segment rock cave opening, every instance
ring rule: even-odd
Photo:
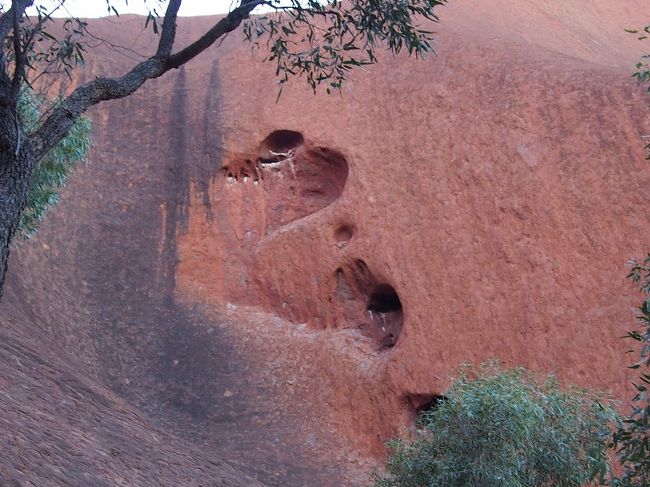
[[[447,400],[447,397],[443,395],[431,395],[429,400],[423,403],[417,408],[416,407],[416,412],[418,415],[432,411],[439,407],[443,403]]]
[[[382,283],[375,286],[368,299],[368,303],[366,309],[378,329],[381,348],[392,348],[397,342],[401,333],[403,325],[403,310],[401,301],[397,292],[393,286],[387,283]]]
[[[304,138],[302,134],[295,131],[282,129],[272,132],[264,139],[260,145],[260,149],[264,152],[283,153],[289,150],[300,146],[304,144]]]
[[[408,394],[406,398],[408,406],[412,413],[415,422],[422,414],[430,412],[436,409],[448,399],[447,397],[441,394]]]
[[[402,302],[395,288],[372,272],[364,261],[360,259],[353,259],[335,271],[336,282],[334,298],[340,307],[339,311],[342,322],[345,327],[356,327],[381,350],[391,348],[395,346],[402,332],[404,317]]]
[[[370,296],[367,308],[370,311],[381,313],[398,312],[402,313],[402,305],[398,295],[394,287],[389,284],[384,283],[377,286]]]

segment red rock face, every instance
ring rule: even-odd
[[[412,425],[416,413],[441,397],[460,364],[492,360],[558,374],[564,380],[608,390],[619,398],[629,394],[624,343],[620,339],[631,319],[630,307],[639,299],[625,280],[625,260],[650,248],[647,186],[650,172],[644,158],[642,137],[650,127],[646,98],[630,77],[642,46],[622,30],[636,24],[646,5],[642,0],[591,3],[476,0],[457,2],[442,10],[435,56],[417,62],[402,56],[354,73],[339,96],[315,96],[298,81],[287,87],[278,102],[272,66],[258,63],[237,35],[127,100],[99,106],[93,111],[95,147],[91,163],[82,169],[38,237],[14,255],[8,301],[32,317],[30,330],[79,357],[79,372],[105,384],[145,412],[153,423],[232,461],[270,485],[348,485],[384,455],[383,441]],[[131,61],[100,53],[85,76],[124,69]],[[199,36],[211,20],[194,18],[181,24],[179,45]],[[140,19],[126,18],[122,28],[97,24],[128,44],[140,27]]]
[[[544,7],[495,2],[466,2],[443,10],[437,57],[418,64],[401,57],[355,74],[340,98],[316,99],[297,85],[273,105],[274,88],[271,81],[260,91],[258,67],[239,63],[239,50],[222,57],[220,68],[232,82],[224,84],[224,113],[238,118],[224,124],[236,137],[224,139],[231,152],[246,151],[275,130],[295,131],[311,144],[335,149],[346,159],[350,172],[340,197],[318,209],[293,197],[294,182],[287,167],[273,180],[227,182],[228,178],[214,178],[208,192],[211,203],[224,218],[210,225],[197,195],[191,198],[196,223],[179,235],[178,295],[222,306],[224,301],[258,307],[321,332],[318,340],[353,340],[355,351],[333,351],[371,365],[372,375],[345,379],[336,366],[330,373],[337,377],[333,390],[318,391],[335,397],[339,388],[351,394],[334,408],[333,421],[346,436],[351,424],[362,425],[349,441],[380,452],[382,439],[408,423],[414,397],[442,394],[458,363],[494,360],[559,374],[564,379],[625,394],[626,374],[619,336],[628,317],[629,289],[624,281],[624,263],[630,256],[642,254],[650,239],[643,186],[649,180],[640,138],[647,126],[646,104],[628,76],[639,49],[615,25],[630,25],[639,2],[627,2],[614,12],[601,2],[588,13],[576,4],[552,3]],[[197,246],[223,249],[220,272],[206,266],[206,258],[191,253]],[[299,342],[285,345],[293,354],[311,356]],[[255,125],[236,115],[257,113]],[[289,209],[301,218],[273,216]]]

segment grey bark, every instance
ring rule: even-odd
[[[11,150],[0,150],[0,270],[0,294],[3,289],[10,250],[11,241],[16,231],[25,202],[34,165],[29,163],[18,156]]]

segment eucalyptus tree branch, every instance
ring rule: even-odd
[[[331,8],[325,8],[325,7],[318,9],[310,8],[306,6],[302,6],[298,7],[296,4],[286,5],[278,5],[268,0],[264,0],[261,4],[270,8],[277,12],[289,12],[298,10],[303,13],[312,16],[319,16],[326,17],[330,16],[342,19],[343,17],[341,13]]]
[[[13,23],[14,13],[18,19],[23,15],[27,7],[31,6],[33,4],[33,0],[12,0],[12,7],[0,17],[0,42],[3,42],[5,38],[9,35],[13,27]]]
[[[171,0],[169,3],[164,17],[161,35],[157,51],[156,56],[167,56],[171,53],[175,39],[177,14],[183,0]]]
[[[11,96],[12,86],[13,82],[7,72],[6,58],[4,46],[5,40],[14,27],[14,19],[19,18],[23,15],[27,7],[33,3],[33,0],[12,0],[12,7],[0,17],[0,98],[6,98]]]
[[[264,4],[264,0],[242,0],[239,6],[232,10],[227,16],[223,18],[202,36],[197,40],[180,51],[169,56],[165,61],[165,65],[166,69],[177,68],[195,57],[213,44],[217,40],[224,35],[236,29],[250,14],[257,6]]]
[[[250,39],[268,35],[271,45],[269,60],[275,60],[283,77],[280,82],[285,82],[289,74],[306,74],[309,84],[314,88],[324,80],[329,81],[327,92],[331,88],[339,89],[347,71],[353,67],[375,62],[374,49],[379,42],[384,43],[391,52],[398,53],[403,47],[416,56],[431,50],[430,42],[432,33],[419,27],[416,17],[437,21],[434,7],[444,4],[447,0],[405,0],[405,3],[377,0],[368,4],[363,0],[357,0],[321,5],[314,0],[309,0],[306,11],[297,0],[293,0],[294,9],[283,10],[292,17],[284,25],[280,25],[281,19],[268,19],[268,24],[253,33],[249,23],[243,32]],[[121,78],[98,78],[76,89],[64,100],[56,106],[24,145],[24,150],[29,151],[28,158],[40,158],[64,136],[77,118],[91,106],[106,100],[123,98],[133,93],[146,82],[187,63],[227,34],[237,29],[257,6],[273,4],[267,0],[241,0],[238,5],[199,38],[179,51],[172,54],[178,9],[183,1],[171,0],[162,27],[161,37],[156,54],[137,64]],[[332,16],[333,22],[322,34],[322,40],[314,38],[315,23],[308,21],[316,15]],[[301,25],[307,27],[306,38],[311,48],[305,51],[297,43],[289,48],[290,37],[299,35]]]
[[[18,9],[16,6],[17,0],[12,0],[12,9],[13,13],[12,17],[14,58],[14,70],[11,89],[11,100],[15,102],[17,99],[22,81],[24,77],[25,65],[25,52],[21,45]]]
[[[35,93],[41,97],[45,98],[47,94],[47,88],[42,89],[38,92],[35,88],[37,81],[41,78],[45,76],[52,75],[60,75],[65,74],[65,70],[48,70],[55,62],[50,63],[44,68],[33,78],[26,82]]]
[[[46,22],[53,20],[52,15],[56,12],[61,8],[62,8],[66,0],[59,0],[57,6],[49,12],[45,12],[39,9],[38,17],[38,21],[35,27],[31,29],[31,31],[29,35],[24,43],[23,51],[28,53],[32,49],[35,36],[41,32]]]
[[[23,154],[30,159],[38,160],[46,154],[68,131],[76,119],[90,107],[103,101],[123,98],[132,94],[148,80],[159,77],[168,71],[179,67],[195,57],[213,44],[221,37],[237,28],[250,14],[254,8],[261,4],[261,0],[244,0],[241,4],[220,20],[200,38],[177,53],[166,56],[155,55],[138,64],[122,77],[116,78],[98,78],[77,88],[64,100],[54,108],[49,115],[23,146]]]

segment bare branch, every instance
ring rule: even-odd
[[[99,78],[77,88],[63,101],[51,111],[51,113],[23,146],[23,154],[29,158],[40,159],[66,134],[76,119],[90,107],[102,101],[123,98],[132,94],[148,80],[159,77],[168,71],[179,67],[195,57],[213,44],[221,37],[237,28],[250,14],[255,7],[261,4],[263,0],[244,0],[242,4],[216,23],[204,36],[177,53],[169,56],[154,56],[138,64],[125,75],[119,78]]]
[[[99,78],[77,88],[62,102],[52,110],[50,115],[34,133],[28,143],[24,145],[24,150],[28,151],[27,156],[37,160],[44,156],[69,130],[77,118],[91,106],[106,100],[123,98],[135,92],[145,81],[159,76],[164,73],[162,60],[155,58],[151,58],[134,67],[130,72],[119,78]]]
[[[171,54],[175,38],[177,14],[183,0],[171,0],[168,5],[164,18],[160,39],[156,55],[160,57]]]
[[[180,51],[170,56],[166,60],[165,65],[166,69],[177,68],[195,57],[213,44],[217,40],[224,35],[234,30],[240,25],[242,21],[248,18],[250,14],[256,7],[265,3],[265,0],[242,0],[241,4],[220,21],[200,38]]]

